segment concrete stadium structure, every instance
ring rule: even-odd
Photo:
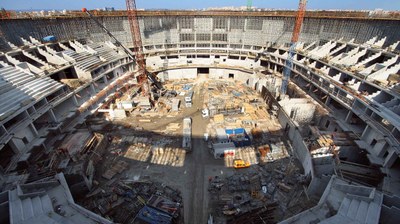
[[[195,78],[200,74],[207,74],[209,78],[238,80],[259,91],[269,103],[279,105],[278,119],[293,144],[294,153],[303,166],[305,174],[310,178],[309,193],[325,196],[317,206],[321,207],[330,191],[335,187],[341,191],[357,195],[349,183],[340,182],[340,187],[327,177],[335,173],[356,182],[348,172],[356,173],[363,179],[375,172],[379,173],[375,184],[368,185],[368,193],[378,189],[381,193],[371,194],[376,203],[368,210],[359,208],[354,213],[336,217],[338,221],[356,220],[368,212],[374,215],[372,223],[388,219],[400,209],[393,203],[385,203],[384,198],[392,197],[389,201],[396,201],[400,195],[400,86],[398,82],[400,73],[399,43],[400,39],[400,16],[396,14],[384,15],[365,12],[307,12],[295,54],[289,94],[290,99],[296,95],[296,89],[308,95],[328,112],[325,116],[313,117],[308,125],[323,126],[326,130],[350,134],[355,143],[348,151],[347,159],[364,150],[367,160],[361,163],[357,158],[333,167],[332,163],[319,163],[309,150],[307,144],[307,131],[291,113],[284,101],[278,102],[274,98],[279,94],[281,75],[287,57],[288,45],[294,25],[294,12],[274,11],[259,12],[205,11],[139,11],[139,19],[148,70],[157,73],[161,81]],[[83,113],[77,113],[78,108],[100,91],[128,72],[134,71],[136,63],[111,42],[109,37],[88,18],[82,14],[76,12],[51,18],[41,17],[0,20],[0,135],[0,182],[4,187],[34,181],[30,176],[14,174],[18,163],[26,159],[35,148],[51,149],[54,141],[51,137],[69,130],[76,124],[83,123],[86,116],[94,111],[104,98]],[[98,12],[96,17],[123,43],[132,48],[132,42],[127,19],[123,12]],[[62,83],[61,79],[80,79],[83,83],[74,89]],[[42,44],[40,40],[49,34],[58,37],[58,42]],[[360,207],[360,197],[357,205],[351,202],[358,198],[346,196],[342,203]],[[302,218],[300,214],[285,222],[294,223]],[[325,183],[327,193],[317,189],[321,183]],[[304,213],[303,219],[315,220],[308,213]],[[110,94],[122,86],[114,86],[108,90]],[[336,210],[343,210],[337,202]]]

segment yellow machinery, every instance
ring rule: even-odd
[[[243,161],[245,160],[240,159],[236,159],[232,162],[234,162],[234,168],[238,169],[241,168],[245,168],[250,167],[250,163],[248,162]]]

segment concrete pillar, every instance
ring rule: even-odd
[[[396,151],[391,150],[388,155],[385,159],[385,161],[383,167],[388,168],[389,168],[395,163],[398,158],[399,160],[399,155],[396,155],[398,154],[394,152]]]
[[[77,101],[76,95],[73,95],[72,98],[75,105],[75,106],[79,106],[78,99]]]
[[[39,134],[36,128],[33,123],[30,123],[29,125],[32,130],[32,131],[35,135],[36,136],[40,135]]]
[[[58,120],[54,113],[53,109],[50,109],[49,112],[51,118],[53,122],[58,122]]]
[[[90,85],[90,87],[92,94],[96,94],[96,90],[92,82]]]
[[[16,140],[12,139],[8,142],[8,143],[12,150],[15,154],[19,154],[23,149],[21,149],[16,145],[14,141]]]
[[[351,111],[349,111],[345,119],[346,124],[347,123],[351,123],[352,115],[353,117],[353,112]]]
[[[326,105],[330,104],[331,100],[331,98],[332,97],[328,96],[325,101],[325,105]]]
[[[8,134],[8,132],[6,128],[5,129],[4,125],[0,125],[2,126],[0,127],[4,132],[4,133]]]
[[[105,75],[104,74],[103,79],[104,83],[107,84],[108,84],[107,76]]]
[[[367,124],[366,127],[362,133],[361,135],[361,139],[364,139],[364,137],[369,131],[370,128]]]
[[[384,155],[387,151],[389,145],[388,144],[384,139],[379,140],[376,144],[373,149],[376,153],[378,157],[383,157]]]

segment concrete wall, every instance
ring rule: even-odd
[[[15,133],[14,138],[12,138],[10,142],[12,147],[19,150],[20,151],[25,148],[27,144],[24,143],[22,139],[26,139],[28,143],[29,141],[28,145],[35,137],[35,134],[30,125],[25,128],[21,128],[18,132]]]
[[[76,109],[76,107],[73,98],[72,97],[55,107],[54,108],[53,110],[56,117],[58,121],[62,121],[72,112]]]
[[[245,72],[237,70],[229,69],[222,69],[210,68],[210,71],[209,78],[218,79],[222,78],[223,79],[229,79],[229,75],[231,74],[233,75],[233,79],[236,80],[240,81],[244,83],[250,78],[251,78],[252,74],[250,73]]]
[[[195,68],[192,68],[188,69],[174,69],[166,71],[168,79],[164,75],[164,79],[166,80],[177,80],[186,78],[187,79],[193,79],[197,78],[197,69]]]
[[[238,14],[236,18],[213,16],[209,17],[185,16],[185,20],[180,16],[157,16],[140,18],[140,23],[144,45],[153,45],[177,43],[211,42],[197,38],[197,34],[210,33],[210,29],[225,37],[217,39],[211,35],[211,39],[215,42],[223,44],[254,45],[264,46],[267,42],[286,43],[290,42],[294,18],[278,17],[248,17]],[[400,33],[396,31],[400,29],[399,21],[381,20],[343,19],[333,19],[305,18],[300,37],[300,41],[305,42],[343,38],[347,40],[354,38],[356,42],[364,42],[376,36],[380,39],[387,35],[387,44],[393,43],[400,39]],[[28,35],[40,40],[47,35],[54,35],[60,40],[89,38],[95,41],[111,40],[94,22],[87,18],[60,18],[56,20],[42,19],[30,19],[4,20],[0,21],[0,27],[5,39],[18,45],[22,44],[19,35],[29,40]],[[132,42],[129,28],[129,24],[126,17],[117,17],[98,17],[97,19],[102,23],[123,43],[132,46]],[[226,20],[226,26],[219,29],[212,28],[216,18]],[[187,39],[183,39],[182,33],[194,35]],[[236,19],[242,22],[242,27],[238,27]],[[189,25],[185,24],[189,20],[191,21]],[[167,24],[163,26],[159,24]]]
[[[288,137],[291,141],[291,142],[295,156],[298,158],[303,167],[305,175],[309,175],[313,178],[315,177],[313,165],[311,155],[304,141],[300,131],[297,125],[293,123],[286,113],[284,111],[282,107],[278,106],[279,109],[278,114],[278,120],[285,132],[286,137]],[[276,100],[272,97],[271,93],[267,91],[266,87],[263,87],[262,93],[265,94],[264,99],[268,102],[269,106],[271,103],[277,105]]]

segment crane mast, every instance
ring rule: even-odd
[[[299,38],[301,28],[304,18],[306,7],[307,0],[300,0],[298,10],[296,16],[295,24],[294,29],[292,35],[290,46],[287,59],[285,65],[283,73],[283,78],[281,88],[281,97],[282,97],[286,94],[287,90],[288,83],[290,78],[292,66],[293,66],[293,59],[295,52],[297,42]]]
[[[142,87],[142,95],[147,96],[149,95],[149,86],[146,71],[146,63],[144,57],[142,41],[137,13],[136,3],[135,0],[126,0],[127,14],[130,26],[130,28],[134,50],[137,66],[138,64],[138,71],[139,75],[137,76],[138,82]]]

